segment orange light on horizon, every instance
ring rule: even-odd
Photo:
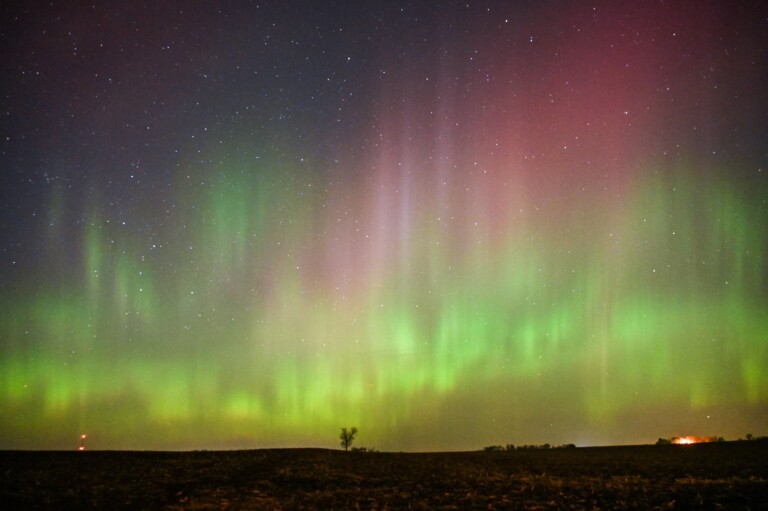
[[[676,437],[672,439],[672,444],[683,445],[687,445],[701,443],[706,443],[718,441],[716,437],[702,437],[689,435],[687,436]]]

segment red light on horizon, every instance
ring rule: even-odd
[[[701,443],[706,443],[718,441],[716,437],[702,437],[689,435],[687,436],[676,437],[672,439],[672,444],[683,445],[687,445]]]

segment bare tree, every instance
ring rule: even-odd
[[[349,429],[343,427],[339,436],[340,440],[341,440],[340,444],[346,451],[351,446],[358,431],[356,427]]]

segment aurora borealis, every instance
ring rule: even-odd
[[[645,443],[677,435],[763,435],[768,421],[768,99],[767,12],[721,2],[468,2],[221,2],[97,3],[93,6],[19,2],[3,8],[3,42],[0,257],[0,448],[75,449],[82,432],[97,449],[168,449],[335,446],[339,427],[356,425],[359,445],[396,450],[474,449],[497,443]]]

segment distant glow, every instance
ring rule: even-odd
[[[673,444],[685,445],[699,443],[708,443],[717,441],[717,437],[711,437],[689,436],[682,436],[680,437],[676,437],[671,440]]]

